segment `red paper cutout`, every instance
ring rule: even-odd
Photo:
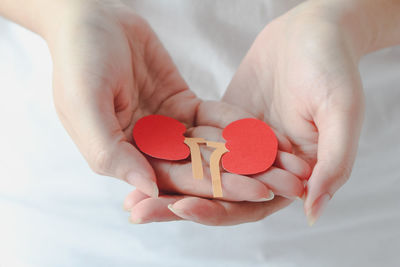
[[[202,160],[199,145],[205,142],[208,147],[214,147],[215,149],[211,155],[209,163],[212,181],[213,197],[223,197],[220,170],[219,164],[221,160],[225,170],[232,173],[247,175],[259,173],[268,169],[274,162],[276,157],[278,146],[278,141],[272,129],[264,122],[256,119],[250,118],[240,120],[230,123],[223,131],[223,136],[227,142],[223,143],[204,140],[203,138],[185,138],[183,134],[186,132],[185,126],[178,121],[172,118],[160,115],[149,115],[138,120],[135,125],[133,131],[133,137],[139,149],[144,153],[156,158],[170,160],[184,160],[191,154],[193,177],[199,179],[203,178]]]
[[[172,118],[160,115],[149,115],[138,120],[135,125],[133,131],[133,137],[139,149],[146,154],[156,158],[170,160],[182,160],[188,157],[190,153],[189,147],[184,142],[185,138],[183,134],[187,131],[185,125]]]
[[[232,173],[246,175],[259,173],[268,169],[274,162],[276,157],[278,146],[277,138],[271,128],[264,122],[256,119],[248,118],[232,122],[223,131],[223,136],[226,141],[227,139],[226,147],[229,151],[222,156],[222,164],[224,169]]]

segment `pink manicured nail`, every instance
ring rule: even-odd
[[[321,195],[314,203],[311,208],[307,213],[307,218],[309,226],[312,226],[318,219],[319,218],[326,207],[328,203],[331,198],[329,194],[326,193],[326,194]]]
[[[170,204],[167,206],[169,210],[179,217],[180,217],[187,220],[195,220],[196,218],[196,216],[188,214],[179,209],[174,208],[173,205],[174,204]]]
[[[132,209],[134,205],[133,201],[130,199],[127,200],[129,201],[126,200],[123,205],[123,209],[126,211],[130,212]]]
[[[269,201],[275,198],[273,197],[275,196],[273,192],[270,189],[267,197],[266,195],[266,197],[255,200],[252,200],[252,202],[262,202]]]
[[[170,211],[179,216],[181,215],[179,214],[183,214],[179,212],[179,210],[173,208],[173,204],[170,204],[167,206],[169,210],[172,210]]]

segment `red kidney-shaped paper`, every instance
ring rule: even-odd
[[[181,160],[187,158],[190,153],[190,149],[184,142],[185,138],[183,134],[187,131],[185,125],[172,118],[160,115],[149,115],[138,120],[133,129],[133,137],[137,146],[143,153],[156,158],[168,160]]]
[[[247,175],[259,173],[268,169],[274,162],[277,154],[278,146],[278,141],[273,131],[265,122],[251,118],[247,118],[230,123],[223,131],[223,137],[226,141],[226,147],[229,152],[225,153],[222,157],[222,167],[229,172],[238,174]]]

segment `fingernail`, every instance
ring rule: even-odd
[[[254,200],[251,202],[262,202],[269,201],[275,198],[273,197],[275,196],[273,192],[270,190],[268,190],[268,196],[266,197]]]
[[[306,195],[305,190],[304,190],[301,196],[298,196],[295,198],[301,201],[305,201]]]
[[[173,207],[173,204],[170,204],[167,206],[169,210],[179,217],[183,218],[182,219],[194,221],[198,220],[197,216],[196,216],[193,214],[188,214],[184,212],[182,211],[184,210],[177,209]]]
[[[130,212],[132,209],[134,205],[134,203],[131,198],[128,198],[124,201],[123,206],[123,210],[126,211]]]
[[[169,210],[170,210],[174,213],[178,213],[177,212],[173,207],[173,204],[170,204],[167,206]]]
[[[169,210],[175,214],[180,217],[185,216],[187,215],[185,214],[181,211],[181,210],[173,208],[173,204],[170,204],[167,206]]]
[[[142,220],[140,219],[132,219],[130,216],[129,221],[131,224],[141,224],[142,222]]]
[[[134,205],[124,203],[123,208],[124,211],[130,212],[132,210],[132,206]]]
[[[329,194],[326,193],[326,194],[321,195],[313,204],[311,207],[311,208],[307,213],[307,218],[309,226],[312,226],[317,220],[321,215],[323,211],[326,207],[328,203],[331,198]]]

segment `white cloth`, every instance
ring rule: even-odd
[[[366,117],[357,159],[351,179],[333,198],[319,222],[311,228],[307,226],[300,201],[260,222],[230,227],[209,227],[187,222],[160,223],[144,225],[130,225],[121,204],[125,196],[132,188],[123,182],[93,174],[57,119],[52,103],[51,88],[51,59],[44,41],[32,33],[0,18],[0,138],[0,267],[138,266],[142,267],[163,266],[179,267],[194,266],[280,266],[400,266],[400,115],[400,47],[389,48],[367,56],[361,62],[361,72],[366,94]],[[172,56],[183,76],[191,87],[199,96],[210,99],[219,98],[258,32],[272,19],[301,1],[211,1],[165,1],[136,1],[129,3],[143,16],[147,18]]]

